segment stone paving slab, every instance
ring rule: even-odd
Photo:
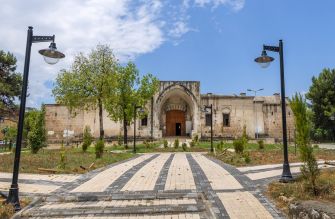
[[[252,180],[257,180],[261,179],[274,177],[277,176],[281,176],[282,172],[282,171],[281,167],[280,169],[269,170],[265,171],[264,170],[259,172],[251,173],[246,174],[246,176],[250,178]],[[298,173],[302,172],[300,170],[300,166],[295,166],[297,167],[291,167],[290,169],[292,174]],[[334,166],[322,164],[320,164],[318,165],[320,169],[329,168],[335,167]]]
[[[47,194],[52,192],[59,188],[61,186],[50,185],[34,184],[30,184],[20,183],[19,186],[19,191],[23,193],[44,194],[42,193]],[[5,192],[9,191],[10,185],[11,187],[11,182],[0,182],[0,191],[5,191]]]
[[[227,171],[219,165],[206,158],[205,156],[201,155],[192,155],[195,160],[200,166],[204,172],[214,190],[226,189],[230,189],[234,190],[237,189],[241,189],[243,188],[241,184]]]
[[[164,190],[187,190],[187,189],[191,190],[196,188],[192,172],[190,166],[186,157],[186,154],[180,153],[176,153],[171,163],[166,182]]]
[[[77,179],[81,176],[80,175],[70,174],[50,174],[46,175],[40,174],[32,174],[20,173],[19,176],[19,180],[39,180],[57,182],[71,182]],[[0,179],[4,179],[6,178],[11,179],[12,177],[12,173],[10,173],[0,172]]]
[[[207,157],[201,153],[162,153],[160,154],[144,154],[82,175],[69,182],[63,184],[50,181],[50,186],[56,186],[43,202],[20,213],[23,218],[115,218],[202,218],[245,218],[246,214],[250,218],[283,218],[274,207],[264,196],[255,182],[246,175],[261,172],[267,172],[263,169],[249,170],[242,172],[234,167],[213,158]],[[275,171],[277,167],[269,166],[267,171]],[[251,214],[249,208],[256,208]],[[239,208],[239,212],[234,211]]]
[[[255,219],[259,218],[264,219],[271,219],[273,218],[271,214],[267,211],[263,205],[261,205],[259,201],[250,193],[246,191],[242,192],[236,191],[238,192],[233,192],[219,193],[217,194],[219,198],[223,204],[228,214],[231,219],[243,219],[241,218]]]
[[[266,165],[259,165],[253,166],[241,167],[235,168],[238,170],[243,173],[256,171],[265,171],[269,169],[283,168],[283,164],[268,164]],[[290,166],[293,167],[300,166],[304,164],[301,162],[297,162],[295,163],[290,163]],[[323,164],[326,162],[323,160],[317,160],[318,164]]]
[[[138,164],[155,155],[151,154],[147,154],[139,157],[128,162],[122,163],[99,173],[95,177],[79,186],[71,191],[72,192],[101,192],[108,188],[110,185],[129,169]]]
[[[122,191],[137,191],[154,190],[157,181],[161,170],[163,167],[166,161],[170,158],[171,154],[167,153],[169,154],[162,154],[160,155],[156,158],[148,163],[137,172],[127,183],[121,190]]]

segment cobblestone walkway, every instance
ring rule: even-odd
[[[238,169],[206,156],[200,153],[163,153],[161,154],[146,154],[137,156],[126,161],[120,162],[88,173],[80,176],[39,176],[26,176],[21,174],[20,190],[23,190],[23,183],[28,183],[37,187],[42,185],[51,187],[37,189],[35,194],[44,194],[41,198],[19,214],[21,218],[146,218],[152,219],[157,218],[236,218],[241,219],[246,218],[250,219],[257,218],[282,218],[282,216],[268,200],[263,196],[257,180],[267,178],[249,175],[263,172],[277,170],[278,166],[272,166]],[[0,173],[0,180],[7,177]],[[36,184],[32,183],[32,179],[37,180]],[[273,173],[268,176],[273,177]]]

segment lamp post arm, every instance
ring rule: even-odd
[[[279,52],[280,51],[280,47],[274,46],[263,45],[263,50],[265,50],[275,52]]]
[[[32,36],[32,43],[47,42],[54,42],[55,38],[55,35],[51,36]]]

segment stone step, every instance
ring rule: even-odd
[[[105,207],[95,208],[83,208],[61,209],[54,209],[50,210],[34,209],[28,211],[24,214],[20,216],[24,218],[37,217],[43,217],[47,218],[54,217],[63,217],[87,215],[101,216],[124,215],[131,215],[154,214],[170,214],[193,213],[199,213],[205,211],[204,206],[200,205],[186,205],[170,206],[162,205],[160,206],[139,206],[128,208],[130,207],[109,207],[103,208]]]
[[[169,198],[165,199],[158,199],[146,200],[142,199],[124,200],[97,201],[55,202],[43,202],[31,208],[24,211],[20,214],[20,218],[67,218],[90,215],[96,217],[133,216],[157,215],[158,216],[173,215],[183,215],[188,214],[203,215],[207,208],[201,200],[192,198],[183,198],[179,199]]]

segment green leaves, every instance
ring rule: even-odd
[[[56,80],[56,85],[53,90],[53,94],[56,98],[57,103],[66,105],[70,110],[77,109],[91,110],[99,107],[99,111],[102,112],[102,105],[114,121],[124,121],[128,124],[134,118],[134,105],[144,106],[147,102],[154,94],[158,87],[158,81],[153,75],[149,74],[145,75],[141,78],[139,72],[134,63],[130,62],[126,66],[121,66],[117,61],[111,49],[105,45],[98,45],[87,57],[82,54],[77,55],[70,70],[62,70]],[[100,134],[103,129],[102,120],[102,114],[103,113],[99,113],[100,121]],[[100,135],[101,140],[104,137]],[[125,134],[126,137],[126,129]]]
[[[132,121],[134,116],[134,105],[140,106],[144,107],[149,99],[154,95],[158,88],[158,79],[151,74],[144,75],[142,78],[139,76],[139,72],[134,63],[130,62],[125,66],[118,66],[117,77],[116,75],[117,80],[115,90],[112,90],[108,97],[104,103],[105,107],[111,118],[115,121],[121,121],[125,120],[128,122]]]
[[[45,111],[43,106],[41,110],[34,110],[26,113],[25,122],[25,128],[27,131],[27,140],[28,146],[33,154],[37,153],[41,148],[46,146],[46,140],[45,119]]]
[[[15,98],[19,97],[20,95],[22,84],[22,79],[21,74],[15,72],[16,68],[16,63],[17,61],[13,54],[9,53],[10,52],[5,53],[4,51],[0,50],[0,111],[6,111],[10,110],[15,107],[15,106],[14,102]]]
[[[335,69],[324,69],[318,77],[312,77],[312,84],[306,96],[312,103],[312,109],[314,114],[313,119],[314,124],[315,122],[315,129],[323,130],[323,132],[327,134],[326,138],[331,139],[331,138],[335,139],[335,121],[331,119],[335,114]]]

